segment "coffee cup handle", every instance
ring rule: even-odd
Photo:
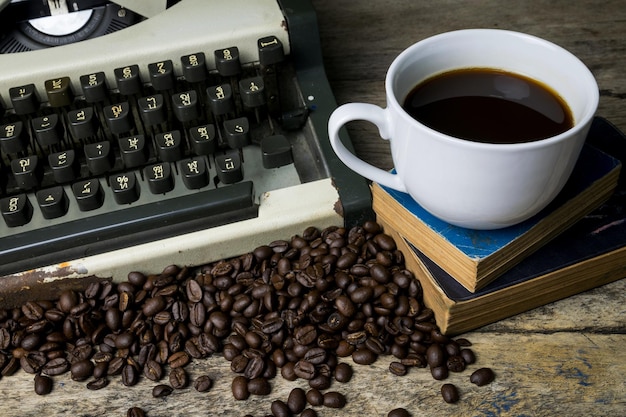
[[[387,116],[387,110],[373,104],[361,103],[348,103],[338,107],[330,116],[328,124],[328,132],[331,145],[337,155],[345,165],[360,175],[380,184],[402,192],[407,192],[404,184],[400,176],[378,168],[364,161],[356,156],[345,147],[339,136],[339,131],[347,122],[361,120],[371,122],[378,128],[381,138],[388,140],[390,136],[389,133],[389,124]]]

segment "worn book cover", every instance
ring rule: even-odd
[[[372,184],[373,206],[378,217],[403,234],[418,249],[454,278],[470,292],[479,290],[606,201],[613,192],[617,184],[621,165],[620,160],[593,145],[600,140],[596,138],[615,128],[599,117],[593,124],[588,138],[572,175],[563,190],[549,206],[534,217],[517,225],[498,230],[472,230],[451,225],[431,215],[408,195],[377,184]]]
[[[404,233],[404,229],[398,229],[384,220],[379,220],[387,232],[396,238],[398,246],[404,253],[407,265],[415,274],[423,286],[425,303],[434,310],[437,323],[442,330],[449,334],[461,333],[604,284],[626,277],[626,172],[622,169],[616,190],[607,201],[561,234],[510,268],[495,280],[475,292],[471,292],[420,250]],[[602,120],[596,126],[596,133],[602,134],[592,140],[594,145],[622,161],[626,161],[626,138],[609,124]]]

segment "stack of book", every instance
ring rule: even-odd
[[[395,240],[405,256],[407,267],[415,273],[423,288],[425,304],[433,310],[441,331],[447,334],[458,334],[583,291],[626,277],[626,170],[621,170],[622,161],[626,162],[626,137],[605,119],[596,117],[573,173],[564,189],[546,209],[527,221],[508,228],[488,231],[466,229],[450,225],[429,214],[408,195],[376,184],[372,184],[373,206],[378,221]]]

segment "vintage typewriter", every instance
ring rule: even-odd
[[[327,142],[326,119],[336,105],[324,72],[314,9],[306,0],[288,0],[70,1],[1,1],[0,84],[0,293],[49,280],[90,276],[122,278],[131,270],[157,271],[169,264],[192,265],[244,253],[258,245],[301,233],[307,226],[352,225],[372,216],[368,184],[340,163]]]

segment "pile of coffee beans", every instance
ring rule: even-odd
[[[19,308],[0,311],[0,373],[7,377],[19,369],[35,375],[35,393],[45,395],[52,391],[52,378],[68,373],[74,381],[85,381],[87,389],[96,390],[106,387],[111,377],[119,377],[124,385],[133,386],[143,378],[154,382],[153,396],[159,398],[191,385],[199,392],[209,391],[214,383],[207,374],[191,382],[186,367],[191,361],[221,354],[228,361],[233,372],[232,395],[235,400],[245,400],[251,395],[270,395],[271,381],[278,373],[287,380],[305,379],[311,390],[293,389],[286,400],[273,400],[270,409],[273,416],[317,416],[314,407],[341,408],[347,403],[345,394],[330,389],[333,381],[348,383],[352,377],[353,367],[339,358],[351,357],[355,364],[371,365],[380,355],[393,355],[388,371],[399,376],[407,374],[410,368],[428,368],[434,380],[445,380],[450,372],[461,372],[476,359],[468,341],[461,338],[454,340],[439,331],[431,310],[423,304],[421,286],[412,273],[404,268],[404,259],[392,239],[373,221],[348,230],[337,226],[321,230],[311,227],[289,240],[277,240],[236,258],[214,262],[197,268],[168,267],[159,274],[129,273],[126,281],[118,284],[107,281],[93,282],[83,291],[65,290],[55,301],[29,301]],[[471,382],[481,386],[494,379],[491,369],[483,368],[471,375]],[[458,392],[452,384],[444,384],[441,394],[446,402],[458,402]],[[395,416],[410,415],[405,410],[397,408],[388,414]],[[140,416],[144,414],[140,408],[130,408],[127,415]]]

